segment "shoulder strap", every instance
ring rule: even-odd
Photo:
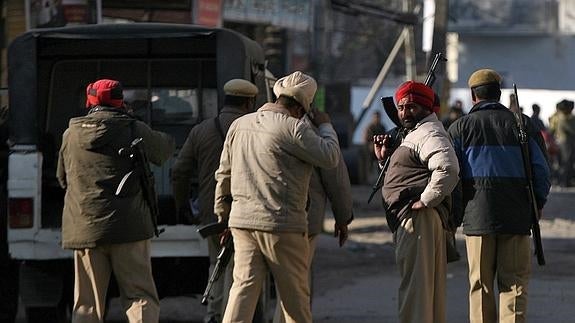
[[[221,124],[219,120],[219,116],[217,116],[213,119],[216,128],[222,140],[223,143],[225,140],[225,135],[222,129]]]

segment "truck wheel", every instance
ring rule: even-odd
[[[3,286],[0,289],[0,322],[14,323],[16,317],[18,305],[18,268],[15,262],[7,257],[6,257],[0,261],[0,286]]]
[[[65,306],[60,306],[56,307],[28,307],[25,309],[26,319],[26,323],[65,323],[70,322],[71,316],[67,307]]]

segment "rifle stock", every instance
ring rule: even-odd
[[[159,213],[158,203],[155,188],[154,177],[152,172],[145,152],[142,147],[143,138],[140,137],[133,140],[129,147],[125,148],[121,148],[117,153],[121,156],[126,157],[132,160],[134,164],[134,170],[125,175],[118,187],[116,191],[116,195],[120,195],[125,183],[132,174],[136,173],[139,175],[140,185],[143,191],[145,199],[150,209],[150,213],[154,229],[155,236],[158,237],[165,229],[158,229],[157,220]]]
[[[211,291],[215,282],[219,279],[225,271],[228,264],[233,254],[233,241],[232,236],[228,234],[225,236],[215,264],[202,297],[201,304],[205,305],[209,302]],[[223,222],[218,222],[216,223],[212,223],[199,228],[197,230],[204,239],[210,236],[224,232],[227,228],[227,223]]]
[[[218,234],[220,234],[225,231],[228,227],[228,226],[227,222],[215,222],[203,226],[198,228],[197,231],[202,237],[202,238],[206,238],[213,235]]]
[[[400,138],[403,129],[401,125],[393,99],[393,97],[382,97],[381,100],[385,111],[390,120],[397,126],[388,132],[393,138],[391,146],[396,146]],[[385,175],[385,173],[388,167],[391,154],[388,154],[381,169],[377,179],[372,188],[372,191],[368,199],[368,203],[370,203],[375,194],[383,186],[383,182]],[[441,53],[437,53],[434,58],[431,65],[425,80],[424,84],[431,87],[435,81],[435,71],[440,60],[441,61],[448,61]]]
[[[517,122],[519,130],[519,138],[523,160],[523,164],[527,180],[527,191],[532,210],[532,224],[531,229],[533,236],[534,248],[538,263],[541,267],[546,263],[544,255],[539,224],[539,210],[537,206],[535,193],[533,183],[533,176],[529,148],[528,137],[521,111],[514,112]],[[520,106],[517,93],[517,88],[514,83],[513,86],[515,96],[515,100],[518,110]]]

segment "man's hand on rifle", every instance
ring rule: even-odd
[[[232,231],[228,228],[225,229],[225,230],[221,232],[219,236],[220,238],[220,246],[224,246],[227,242],[232,237],[231,232]]]
[[[420,210],[426,208],[426,205],[420,200],[419,200],[412,204],[411,209],[414,210]]]
[[[389,145],[391,141],[391,136],[389,135],[375,135],[373,138],[374,148],[374,152],[376,157],[378,161],[383,162],[386,156],[387,152],[387,148]]]
[[[348,225],[346,224],[341,224],[335,223],[334,228],[334,237],[339,237],[339,246],[342,247],[347,240],[348,236]]]

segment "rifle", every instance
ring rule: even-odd
[[[528,136],[525,127],[523,116],[519,108],[520,106],[518,101],[517,88],[515,84],[513,84],[513,88],[515,96],[515,102],[519,111],[514,112],[517,121],[519,133],[519,143],[520,141],[524,169],[526,174],[528,195],[532,209],[532,225],[531,229],[533,237],[534,246],[538,264],[541,266],[545,265],[545,261],[541,237],[538,215],[540,213],[536,203],[531,162],[529,149]]]
[[[119,149],[118,154],[123,157],[126,157],[132,160],[134,165],[134,169],[126,174],[122,179],[116,190],[115,195],[117,196],[121,194],[122,190],[126,183],[134,173],[137,173],[140,181],[140,185],[143,191],[145,199],[150,209],[150,213],[154,229],[155,236],[158,237],[165,229],[158,230],[157,219],[159,215],[159,211],[153,173],[150,168],[147,157],[142,147],[143,138],[139,137],[132,141],[129,147]]]
[[[399,143],[400,139],[404,134],[404,130],[401,125],[393,99],[393,97],[382,97],[381,99],[383,107],[391,121],[397,126],[387,133],[392,138],[392,142],[389,148],[393,150],[396,148]],[[383,181],[390,161],[391,153],[388,153],[378,176],[378,179],[372,187],[372,191],[368,199],[369,204],[375,194],[383,185]],[[431,87],[435,81],[435,71],[439,61],[448,61],[441,53],[437,53],[434,58],[427,74],[424,84]]]
[[[214,284],[221,276],[224,272],[233,254],[233,240],[231,235],[225,235],[222,244],[222,246],[218,254],[216,263],[208,281],[207,285],[202,297],[201,304],[206,305],[208,302],[210,294]],[[223,222],[216,222],[198,228],[198,232],[204,239],[215,234],[219,234],[227,229],[227,223]]]

